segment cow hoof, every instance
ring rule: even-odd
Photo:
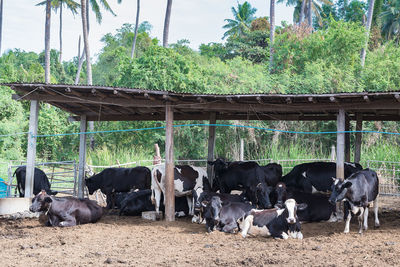
[[[349,230],[344,230],[344,234],[348,234],[349,232]]]
[[[297,235],[297,239],[302,240],[303,238],[303,236],[301,232],[298,232]]]
[[[374,228],[376,228],[374,229],[380,228],[380,224],[375,224]]]

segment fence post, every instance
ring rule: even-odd
[[[240,161],[244,161],[244,140],[242,137],[240,140]]]
[[[165,116],[166,124],[165,132],[166,136],[165,147],[165,170],[166,174],[165,181],[165,192],[164,196],[165,206],[165,217],[166,221],[170,222],[175,221],[175,202],[174,179],[174,152],[173,129],[173,119],[174,113],[171,105],[168,101],[166,104]]]
[[[74,181],[73,196],[75,196],[76,198],[77,194],[76,189],[77,175],[77,171],[76,160],[73,161],[74,171]]]
[[[87,136],[85,132],[87,131],[87,120],[86,115],[81,115],[80,128],[80,132],[81,132],[80,136],[79,153],[79,166],[78,187],[78,197],[80,198],[84,198],[85,182],[85,173],[86,153],[86,138]]]
[[[336,149],[334,145],[332,145],[331,148],[331,161],[334,162],[335,162],[336,158]]]

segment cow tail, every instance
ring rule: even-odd
[[[153,186],[153,179],[156,180],[156,178],[154,178],[155,172],[155,168],[153,168],[153,170],[151,172],[151,201],[154,206],[155,204],[155,194]]]

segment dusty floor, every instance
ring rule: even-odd
[[[137,217],[104,216],[99,223],[66,228],[50,228],[42,226],[37,219],[14,220],[0,220],[0,266],[101,266],[105,265],[114,266],[132,265],[145,266],[213,266],[217,265],[228,266],[244,265],[249,266],[259,266],[273,264],[291,266],[400,266],[400,201],[386,198],[380,210],[381,228],[374,231],[372,213],[370,212],[369,229],[362,237],[357,232],[356,220],[352,223],[350,233],[343,235],[344,223],[321,223],[303,224],[304,240],[276,240],[269,238],[257,238],[251,237],[244,239],[238,234],[225,234],[220,232],[206,233],[204,225],[191,224],[189,219],[179,219],[174,223],[144,221]]]

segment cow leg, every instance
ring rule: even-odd
[[[228,224],[224,225],[224,227],[222,229],[223,232],[228,233],[233,233],[235,228],[237,228],[237,224],[233,222],[229,222]]]
[[[67,227],[74,226],[76,225],[76,221],[75,217],[69,216],[66,220],[59,223],[59,226],[62,227]]]
[[[188,205],[189,213],[189,215],[193,216],[194,214],[194,198],[190,196],[186,196]]]
[[[337,202],[336,205],[336,218],[337,220],[335,221],[341,221],[343,220],[345,216],[344,215],[342,202]]]
[[[152,190],[154,191],[155,205],[155,209],[158,214],[159,212],[161,197],[161,191],[157,189]]]
[[[359,208],[360,212],[360,213],[358,217],[359,227],[359,234],[362,234],[363,232],[363,222],[365,209],[362,207]]]
[[[241,226],[242,229],[241,234],[243,238],[245,238],[253,222],[254,216],[252,215],[250,215],[245,218],[244,217],[244,221],[243,226]]]
[[[377,228],[381,225],[380,224],[378,217],[378,198],[376,198],[373,203],[374,211],[375,224],[375,228]]]
[[[345,212],[346,221],[345,226],[344,233],[349,233],[350,226],[351,214],[350,210],[348,208],[346,203],[345,206],[345,210],[344,214]]]
[[[367,206],[364,211],[363,224],[363,229],[365,232],[368,228],[368,219],[369,209]]]

